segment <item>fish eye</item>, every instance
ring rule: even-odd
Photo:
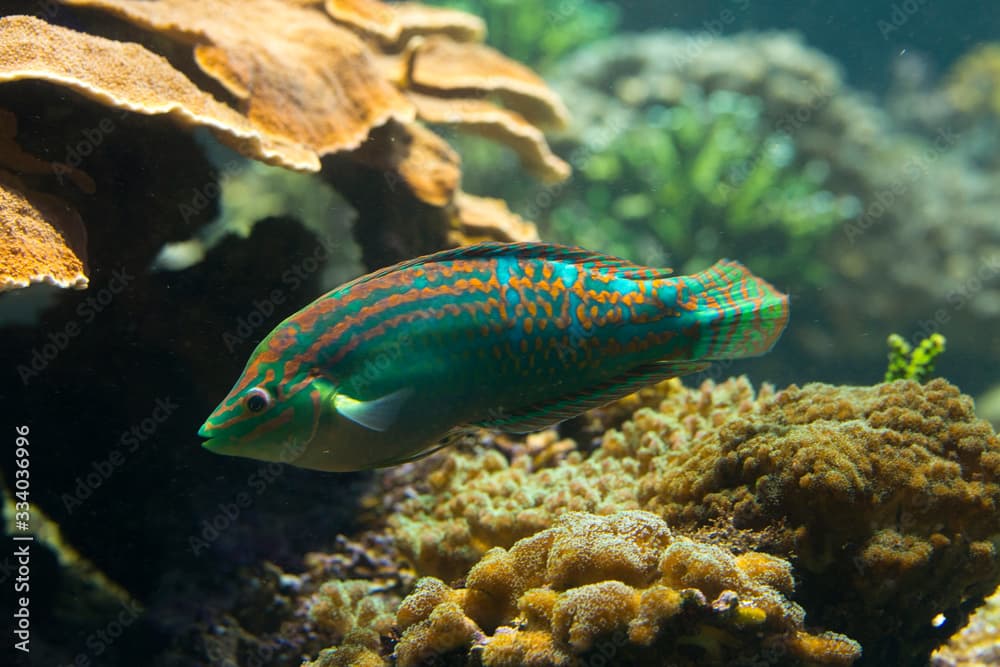
[[[267,390],[259,387],[256,387],[248,391],[244,399],[245,406],[251,413],[258,413],[268,408],[271,404],[271,397]]]

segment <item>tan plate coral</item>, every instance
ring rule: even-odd
[[[17,121],[11,112],[0,109],[0,291],[23,288],[33,283],[45,282],[59,287],[81,289],[87,288],[89,280],[86,274],[86,231],[78,213],[66,203],[51,195],[31,190],[14,172],[29,174],[67,175],[81,190],[91,190],[94,185],[86,174],[68,165],[48,162],[26,152],[16,143]]]
[[[0,291],[26,287],[33,283],[44,282],[61,287],[86,288],[88,279],[85,273],[86,251],[85,242],[86,236],[80,216],[65,203],[52,196],[28,190],[11,172],[0,170]]]
[[[461,192],[459,158],[444,141],[417,120],[468,128],[510,145],[521,155],[527,168],[548,181],[566,178],[569,166],[551,153],[540,127],[565,123],[563,103],[532,72],[479,43],[485,32],[480,19],[458,11],[424,7],[416,3],[346,2],[297,2],[272,0],[58,0],[65,8],[46,19],[15,15],[0,17],[0,85],[36,82],[70,90],[102,106],[132,114],[168,118],[185,129],[204,128],[247,157],[290,169],[322,173],[361,213],[360,225],[374,228],[358,236],[367,243],[364,255],[370,266],[478,238],[521,240],[536,238],[534,226],[510,213],[505,205],[480,203]],[[461,75],[437,84],[443,55],[461,58]],[[63,98],[58,105],[72,106],[74,98]],[[269,25],[265,39],[259,31]]]

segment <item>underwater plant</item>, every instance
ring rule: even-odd
[[[649,251],[659,247],[671,252],[680,270],[694,270],[722,254],[739,255],[748,265],[775,280],[794,275],[795,280],[821,284],[827,279],[827,269],[813,257],[819,245],[839,223],[855,214],[858,202],[851,196],[836,196],[822,187],[829,168],[816,159],[799,166],[794,142],[787,134],[769,130],[762,113],[762,103],[756,98],[729,91],[716,91],[706,96],[698,87],[690,86],[675,107],[655,106],[645,112],[643,121],[628,128],[609,143],[606,148],[587,156],[579,166],[579,180],[567,189],[568,196],[553,211],[548,222],[551,234],[558,239],[649,262],[663,254]]]
[[[546,6],[546,11],[539,11],[538,4],[517,0],[438,0],[432,3],[459,9],[482,17],[489,28],[487,42],[509,56],[540,69],[552,65],[557,59],[576,48],[612,34],[620,21],[620,10],[616,4],[597,0],[564,0]]]
[[[935,333],[921,340],[916,347],[911,346],[901,335],[893,333],[888,337],[887,342],[890,349],[888,356],[889,363],[883,380],[889,382],[902,379],[914,380],[918,382],[926,382],[934,372],[935,361],[938,356],[945,351],[946,341],[945,337],[939,333]]]

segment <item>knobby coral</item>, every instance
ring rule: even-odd
[[[639,494],[642,480],[667,468],[690,447],[691,441],[707,437],[716,427],[736,417],[760,409],[753,388],[744,378],[689,391],[676,381],[643,392],[641,401],[631,396],[622,403],[636,411],[620,432],[611,430],[603,436],[603,444],[588,456],[573,450],[563,459],[553,459],[553,465],[539,465],[530,451],[509,460],[493,449],[478,454],[458,453],[443,458],[439,468],[426,475],[425,493],[404,501],[389,519],[394,533],[399,537],[399,547],[415,564],[419,572],[450,580],[460,577],[492,547],[511,547],[516,541],[551,526],[559,515],[569,511],[609,514],[621,510],[640,509]],[[765,384],[758,397],[765,401],[774,391]],[[609,421],[615,422],[615,408],[608,408]]]
[[[720,547],[673,535],[663,520],[648,512],[630,511],[603,517],[584,513],[566,513],[554,526],[517,542],[510,550],[493,549],[469,571],[464,588],[452,589],[436,578],[423,578],[398,609],[396,620],[403,632],[396,649],[397,665],[407,667],[447,653],[475,648],[483,665],[579,665],[598,655],[617,664],[724,664],[758,654],[808,663],[849,664],[860,656],[859,646],[850,639],[830,633],[814,634],[804,630],[804,611],[787,598],[795,590],[789,562],[756,551],[735,555]]]
[[[971,400],[940,379],[922,385],[902,380],[869,388],[836,388],[820,385],[788,388],[752,418],[723,425],[716,438],[697,443],[676,470],[649,481],[639,496],[643,505],[675,524],[693,526],[719,521],[752,531],[783,524],[786,541],[793,546],[797,571],[803,582],[802,605],[814,611],[813,620],[858,638],[871,658],[901,664],[920,662],[948,634],[964,624],[970,610],[992,591],[1000,577],[1000,524],[996,510],[1000,502],[1000,442],[986,423],[976,418]],[[946,620],[935,628],[931,622],[940,612]]]
[[[427,480],[431,493],[403,502],[390,525],[419,572],[450,580],[461,576],[492,547],[507,547],[552,525],[566,510],[605,514],[641,508],[664,518],[674,530],[744,549],[771,553],[792,563],[801,582],[795,596],[814,623],[860,640],[869,659],[896,664],[917,663],[964,621],[969,613],[1000,582],[1000,523],[995,512],[1000,500],[1000,443],[989,426],[975,417],[971,401],[941,379],[925,384],[904,380],[868,388],[834,387],[816,384],[756,396],[746,381],[728,381],[717,388],[708,383],[698,390],[667,389],[658,410],[642,407],[619,430],[606,433],[601,448],[588,456],[576,451],[550,467],[534,468],[529,457],[519,457],[510,462],[495,452],[452,455]],[[939,612],[946,621],[931,626]]]

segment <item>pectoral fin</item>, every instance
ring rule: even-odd
[[[396,420],[403,404],[413,393],[413,389],[408,387],[370,401],[360,401],[339,392],[334,398],[334,406],[338,413],[358,424],[371,430],[381,432],[388,430]]]

